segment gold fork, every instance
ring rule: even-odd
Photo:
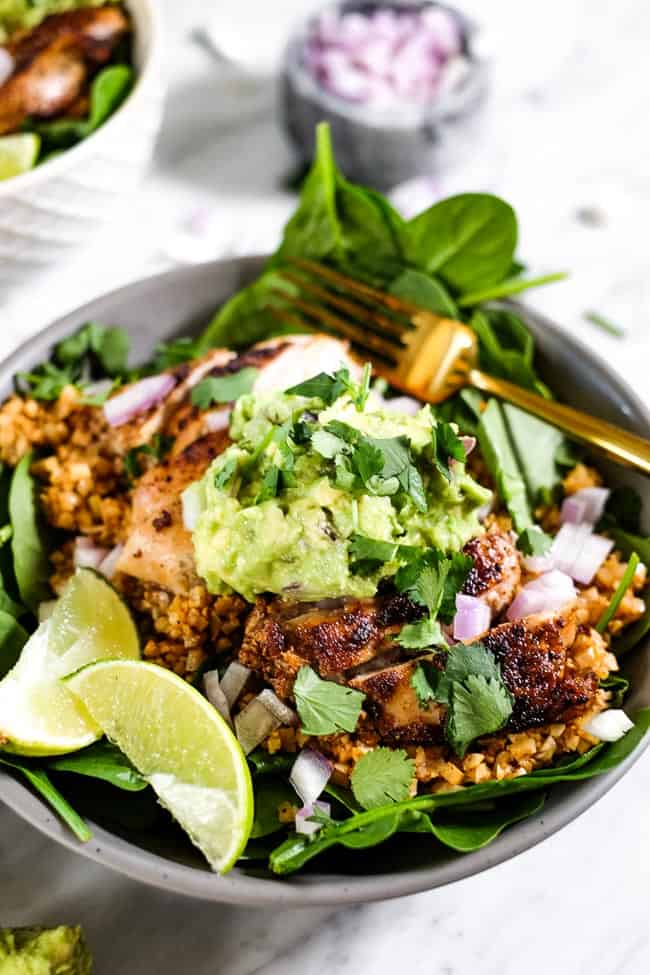
[[[392,386],[421,400],[434,404],[442,402],[462,387],[471,386],[512,403],[559,428],[577,440],[589,444],[617,462],[650,474],[650,441],[576,409],[542,397],[506,380],[485,373],[478,369],[478,342],[474,331],[463,323],[425,311],[411,302],[383,292],[315,262],[293,259],[291,267],[280,272],[283,278],[299,287],[301,294],[294,296],[278,288],[276,294],[300,313],[300,317],[284,310],[270,309],[276,316],[299,326],[314,325],[350,341],[353,351],[371,360],[376,372]]]

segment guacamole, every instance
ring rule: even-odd
[[[234,590],[250,601],[267,591],[303,600],[345,596],[365,597],[374,595],[381,578],[394,575],[399,565],[399,547],[436,548],[446,553],[459,551],[468,540],[482,531],[476,512],[492,496],[466,473],[464,463],[454,460],[442,466],[434,456],[438,423],[427,405],[413,417],[374,408],[368,402],[360,409],[346,393],[328,405],[317,398],[282,393],[242,396],[231,415],[230,435],[234,443],[214,461],[202,480],[188,489],[200,512],[193,535],[198,571],[214,594]],[[384,542],[381,559],[355,559],[355,538]]]
[[[0,0],[0,43],[15,31],[19,29],[34,27],[49,15],[88,6],[104,6],[108,0],[37,0]]]

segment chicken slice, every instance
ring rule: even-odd
[[[513,732],[569,717],[592,699],[597,690],[598,680],[595,674],[576,675],[567,664],[567,651],[576,640],[577,627],[574,608],[569,608],[563,613],[541,614],[498,626],[485,635],[482,641],[485,647],[493,653],[500,665],[504,682],[514,699],[513,711],[506,727]],[[415,662],[409,662],[352,678],[349,684],[367,695],[365,707],[383,738],[390,743],[435,743],[442,740],[445,708],[433,701],[427,708],[421,707],[411,683]],[[444,667],[444,655],[438,654],[429,659],[437,666]]]
[[[0,135],[17,131],[27,117],[49,118],[63,113],[78,102],[91,72],[98,66],[109,60],[117,44],[130,30],[130,20],[120,7],[111,5],[99,8],[84,8],[47,17],[39,26],[27,32],[19,32],[5,45],[14,62],[14,71],[0,88]]]
[[[177,593],[186,592],[199,581],[196,574],[192,538],[183,523],[181,493],[188,485],[202,476],[212,461],[228,444],[227,432],[222,431],[205,436],[188,446],[184,452],[157,465],[144,474],[133,494],[132,528],[117,565],[117,570]]]
[[[519,555],[511,536],[504,531],[494,530],[470,540],[465,546],[464,553],[472,558],[474,564],[468,575],[462,590],[464,594],[481,598],[488,604],[493,618],[497,616],[512,602],[521,579],[521,571]]]

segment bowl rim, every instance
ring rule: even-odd
[[[138,109],[141,103],[153,86],[162,83],[157,76],[162,59],[162,17],[157,0],[122,0],[127,8],[137,7],[144,23],[138,29],[146,39],[143,62],[138,70],[133,88],[119,108],[92,134],[54,158],[24,173],[0,182],[0,198],[12,196],[32,189],[48,179],[60,176],[112,138],[115,126],[127,113]]]
[[[410,867],[400,871],[361,875],[313,874],[295,875],[289,879],[253,876],[235,871],[223,877],[146,850],[90,820],[94,838],[82,845],[28,787],[5,771],[0,770],[0,799],[16,813],[52,839],[79,854],[142,883],[198,899],[251,906],[336,906],[395,898],[444,886],[481,872],[529,850],[573,821],[603,797],[632,767],[650,745],[649,733],[621,765],[598,777],[569,785],[556,785],[544,811],[502,833],[494,843],[473,853],[446,856],[426,870]],[[262,267],[263,257],[225,259],[171,270],[140,279],[103,294],[62,317],[29,339],[0,363],[0,374],[6,378],[25,366],[31,356],[38,355],[74,327],[95,315],[95,306],[108,301],[137,302],[138,298],[171,283],[178,292],[193,281],[218,278],[219,272],[229,268],[250,278]],[[626,426],[650,429],[650,410],[609,364],[582,342],[540,314],[520,304],[521,313],[554,336],[555,341],[569,347],[607,382],[605,403],[617,400],[627,414]]]

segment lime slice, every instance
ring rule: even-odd
[[[0,683],[0,747],[15,753],[36,756],[53,755],[78,750],[101,737],[101,730],[79,703],[60,682],[60,678],[95,660],[111,658],[138,659],[140,655],[138,635],[130,613],[121,598],[105,580],[91,570],[80,569],[68,584],[49,618],[38,627],[25,646],[17,663]]]
[[[40,137],[32,132],[0,137],[0,180],[8,179],[21,174],[33,168],[37,160],[40,149]]]
[[[221,716],[199,692],[175,674],[156,665],[137,661],[103,661],[85,667],[65,679],[65,686],[76,695],[109,739],[118,746],[154,789],[163,805],[168,809],[216,871],[224,873],[235,863],[246,844],[253,822],[253,796],[250,772],[240,745]]]

